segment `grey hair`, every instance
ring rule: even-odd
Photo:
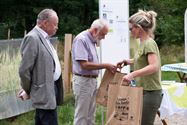
[[[39,21],[49,20],[55,13],[57,15],[55,11],[52,9],[45,9],[43,10],[38,14],[37,19],[37,23],[41,22]]]
[[[108,28],[108,24],[105,20],[101,19],[96,19],[96,21],[95,19],[91,25],[91,28],[95,28],[99,30],[99,31],[103,29],[105,27],[106,27]]]
[[[157,13],[153,11],[147,11],[139,10],[138,12],[133,15],[129,18],[129,22],[136,26],[137,26],[141,27],[144,31],[148,32],[152,37],[156,26],[156,19]]]

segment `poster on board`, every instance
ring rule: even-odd
[[[109,32],[105,37],[100,43],[100,58],[102,63],[110,63],[115,64],[120,61],[124,59],[129,59],[129,35],[128,19],[129,17],[129,4],[128,0],[99,0],[99,16],[101,19],[105,19],[108,22],[109,26]],[[130,67],[128,66],[127,66],[122,69],[122,72],[127,73],[130,71]]]

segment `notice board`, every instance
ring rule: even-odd
[[[105,37],[105,39],[101,40],[100,43],[100,47],[99,51],[100,55],[100,59],[102,63],[110,63],[115,64],[120,61],[124,59],[129,59],[130,52],[129,49],[129,29],[128,25],[129,11],[129,1],[127,0],[99,0],[99,16],[101,19],[105,19],[108,22],[109,26],[109,32]],[[127,73],[130,71],[130,67],[128,66],[127,66],[122,69],[122,72]]]
[[[185,62],[187,62],[187,9],[186,9],[184,17],[185,18],[184,21],[184,25],[185,39]]]

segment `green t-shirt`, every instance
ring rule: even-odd
[[[140,42],[140,40],[133,37],[132,36],[131,34],[130,39],[130,57],[131,59],[135,57],[134,56],[139,46]],[[134,69],[134,65],[130,65],[130,70],[133,71]]]
[[[156,43],[153,39],[150,38],[148,39],[142,43],[141,42],[137,52],[136,53],[134,57],[134,70],[138,70],[142,68],[143,68],[148,65],[148,54],[153,53],[155,53],[157,56],[159,60],[160,63],[160,57],[159,50]],[[160,90],[161,88],[161,71],[159,67],[159,70],[156,72],[152,74],[144,76],[138,77],[135,79],[137,84],[137,86],[141,86],[145,89],[143,90]]]
[[[134,54],[135,54],[138,48],[140,43],[139,39],[133,38],[135,37],[130,36],[130,58],[134,58]]]

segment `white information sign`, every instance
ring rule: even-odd
[[[100,50],[101,62],[104,63],[110,63],[115,64],[120,61],[124,59],[129,59],[129,29],[128,25],[129,11],[129,4],[128,0],[100,0],[99,3],[99,16],[101,19],[105,19],[108,22],[109,26],[109,32],[106,36],[105,39],[102,40],[100,44],[101,49]],[[130,70],[129,66],[123,68],[122,72],[128,73]]]
[[[184,25],[185,27],[184,26],[185,31],[185,62],[187,62],[187,10],[186,8],[185,15]]]

